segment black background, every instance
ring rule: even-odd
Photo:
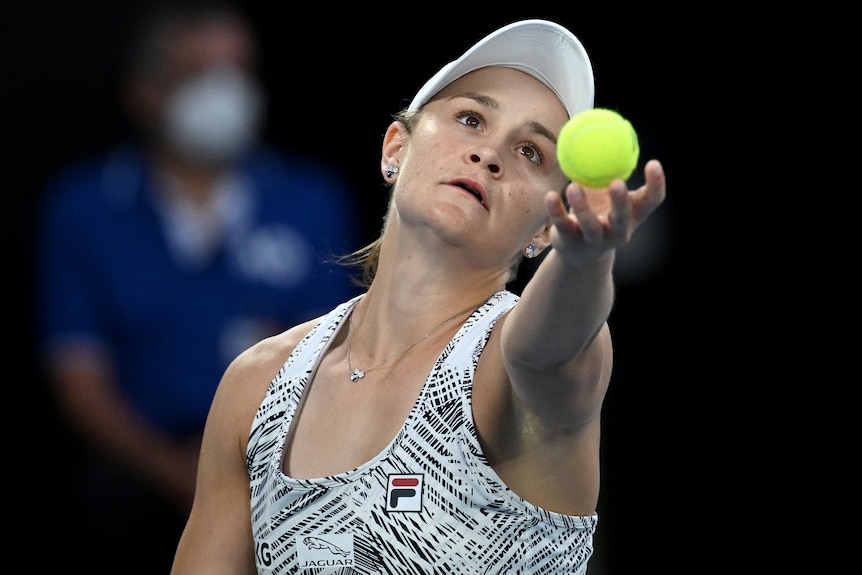
[[[602,479],[596,549],[590,575],[635,573],[654,565],[663,573],[688,573],[698,535],[687,519],[702,489],[691,453],[704,398],[681,379],[684,276],[680,269],[680,252],[686,240],[684,221],[698,158],[686,136],[693,107],[703,88],[698,80],[703,64],[691,69],[689,61],[707,57],[707,41],[688,28],[671,24],[670,16],[651,5],[624,8],[618,3],[583,4],[567,2],[552,10],[537,3],[523,10],[492,4],[353,4],[343,10],[332,5],[306,5],[294,14],[290,3],[244,2],[263,45],[262,73],[269,100],[268,140],[279,147],[318,155],[344,169],[361,196],[369,241],[379,230],[388,192],[381,185],[379,159],[382,134],[391,119],[431,74],[491,30],[517,19],[542,16],[568,26],[582,40],[592,59],[596,78],[596,106],[614,108],[632,121],[641,139],[641,162],[631,182],[642,181],[642,164],[652,156],[661,160],[668,176],[668,200],[621,254],[617,304],[611,318],[616,347],[615,374],[603,414]],[[32,284],[32,235],[36,204],[44,184],[62,165],[115,143],[127,126],[115,94],[125,32],[147,0],[7,0],[0,5],[0,104],[3,240],[8,309],[5,331],[12,336],[14,364],[22,366],[15,378],[22,407],[17,431],[52,433],[54,415],[34,357],[30,316]],[[25,476],[47,476],[46,471],[24,470]]]

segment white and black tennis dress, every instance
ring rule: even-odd
[[[287,433],[318,362],[360,296],[336,307],[297,346],[273,380],[253,422],[247,452],[251,486],[251,512],[257,567],[259,574],[465,575],[488,574],[502,575],[583,574],[592,553],[597,516],[572,516],[548,511],[527,502],[508,489],[487,462],[478,440],[471,409],[473,373],[495,321],[518,301],[517,295],[503,290],[493,296],[467,319],[438,358],[401,430],[387,447],[370,461],[350,471],[316,479],[295,480],[282,472],[282,463]]]

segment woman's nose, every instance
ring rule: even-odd
[[[499,164],[492,161],[488,161],[487,164],[489,170],[492,174],[496,174],[500,172],[500,168]],[[481,156],[477,153],[473,152],[470,156],[470,160],[475,163],[480,163],[483,161]]]

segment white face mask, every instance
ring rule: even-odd
[[[188,159],[199,163],[212,164],[234,159],[256,141],[264,109],[264,98],[258,87],[239,71],[228,69],[215,69],[196,76],[179,85],[170,96],[165,116],[165,133],[169,143],[174,150]]]

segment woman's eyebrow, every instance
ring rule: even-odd
[[[550,141],[556,144],[557,140],[556,136],[548,129],[542,124],[536,121],[532,121],[528,123],[528,125],[531,131],[546,138]]]
[[[466,93],[464,94],[460,94],[454,97],[460,97],[467,98],[473,100],[479,104],[486,107],[490,108],[494,110],[499,110],[500,107],[498,101],[488,96],[476,93]]]

